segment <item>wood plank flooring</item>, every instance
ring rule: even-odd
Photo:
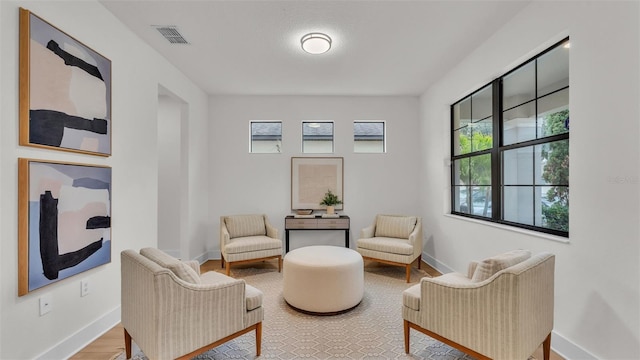
[[[107,360],[115,358],[124,351],[124,337],[123,333],[124,329],[120,323],[70,358],[72,360]],[[201,266],[201,272],[211,271],[220,268],[220,260],[209,260]],[[422,261],[422,269],[432,276],[440,276],[439,272]],[[533,357],[536,359],[543,359],[542,346],[534,352]],[[551,360],[565,360],[553,351],[551,353]]]

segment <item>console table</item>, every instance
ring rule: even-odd
[[[298,218],[291,215],[285,217],[285,246],[286,244],[285,252],[289,252],[289,230],[345,230],[345,247],[349,249],[349,242],[350,220],[348,216],[344,215],[334,218],[323,218],[320,214],[312,218]]]

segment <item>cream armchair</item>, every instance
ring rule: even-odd
[[[393,265],[402,266],[406,268],[406,282],[410,283],[411,264],[418,258],[418,268],[421,267],[421,259],[423,238],[422,233],[422,224],[421,217],[396,215],[383,215],[379,214],[372,225],[361,230],[360,237],[357,241],[357,250],[365,260],[372,260]]]
[[[266,215],[262,214],[257,214],[253,215],[243,215],[221,216],[220,221],[220,246],[222,257],[222,267],[224,268],[226,262],[226,274],[230,275],[231,264],[236,264],[274,259],[278,259],[278,270],[281,271],[282,257],[282,241],[278,237],[278,230],[270,224]]]
[[[544,359],[549,360],[554,308],[554,274],[555,256],[549,253],[541,253],[534,256],[527,250],[518,250],[470,264],[468,274],[451,273],[433,278],[422,278],[419,284],[413,286],[403,292],[403,311],[405,352],[409,354],[409,329],[414,329],[460,350],[478,359],[528,359],[542,343]]]
[[[200,275],[198,261],[182,262],[157,249],[145,248],[138,253],[132,250],[126,250],[121,253],[121,319],[124,329],[126,356],[128,360],[131,356],[131,344],[132,338],[149,359],[189,359],[243,334],[255,330],[257,357],[261,352],[261,343],[262,321],[264,317],[262,303],[263,293],[257,289],[245,284],[244,280],[234,279],[219,273],[209,272]]]

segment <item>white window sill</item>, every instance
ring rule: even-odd
[[[466,221],[481,225],[488,226],[521,234],[540,238],[552,241],[569,244],[571,239],[563,237],[545,233],[519,228],[502,224],[486,221],[476,219],[467,217],[450,214],[444,214],[445,217],[448,217],[453,219]]]

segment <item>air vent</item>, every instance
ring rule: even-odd
[[[170,43],[175,44],[189,44],[189,42],[181,35],[176,26],[170,25],[157,25],[153,27],[155,27]]]

